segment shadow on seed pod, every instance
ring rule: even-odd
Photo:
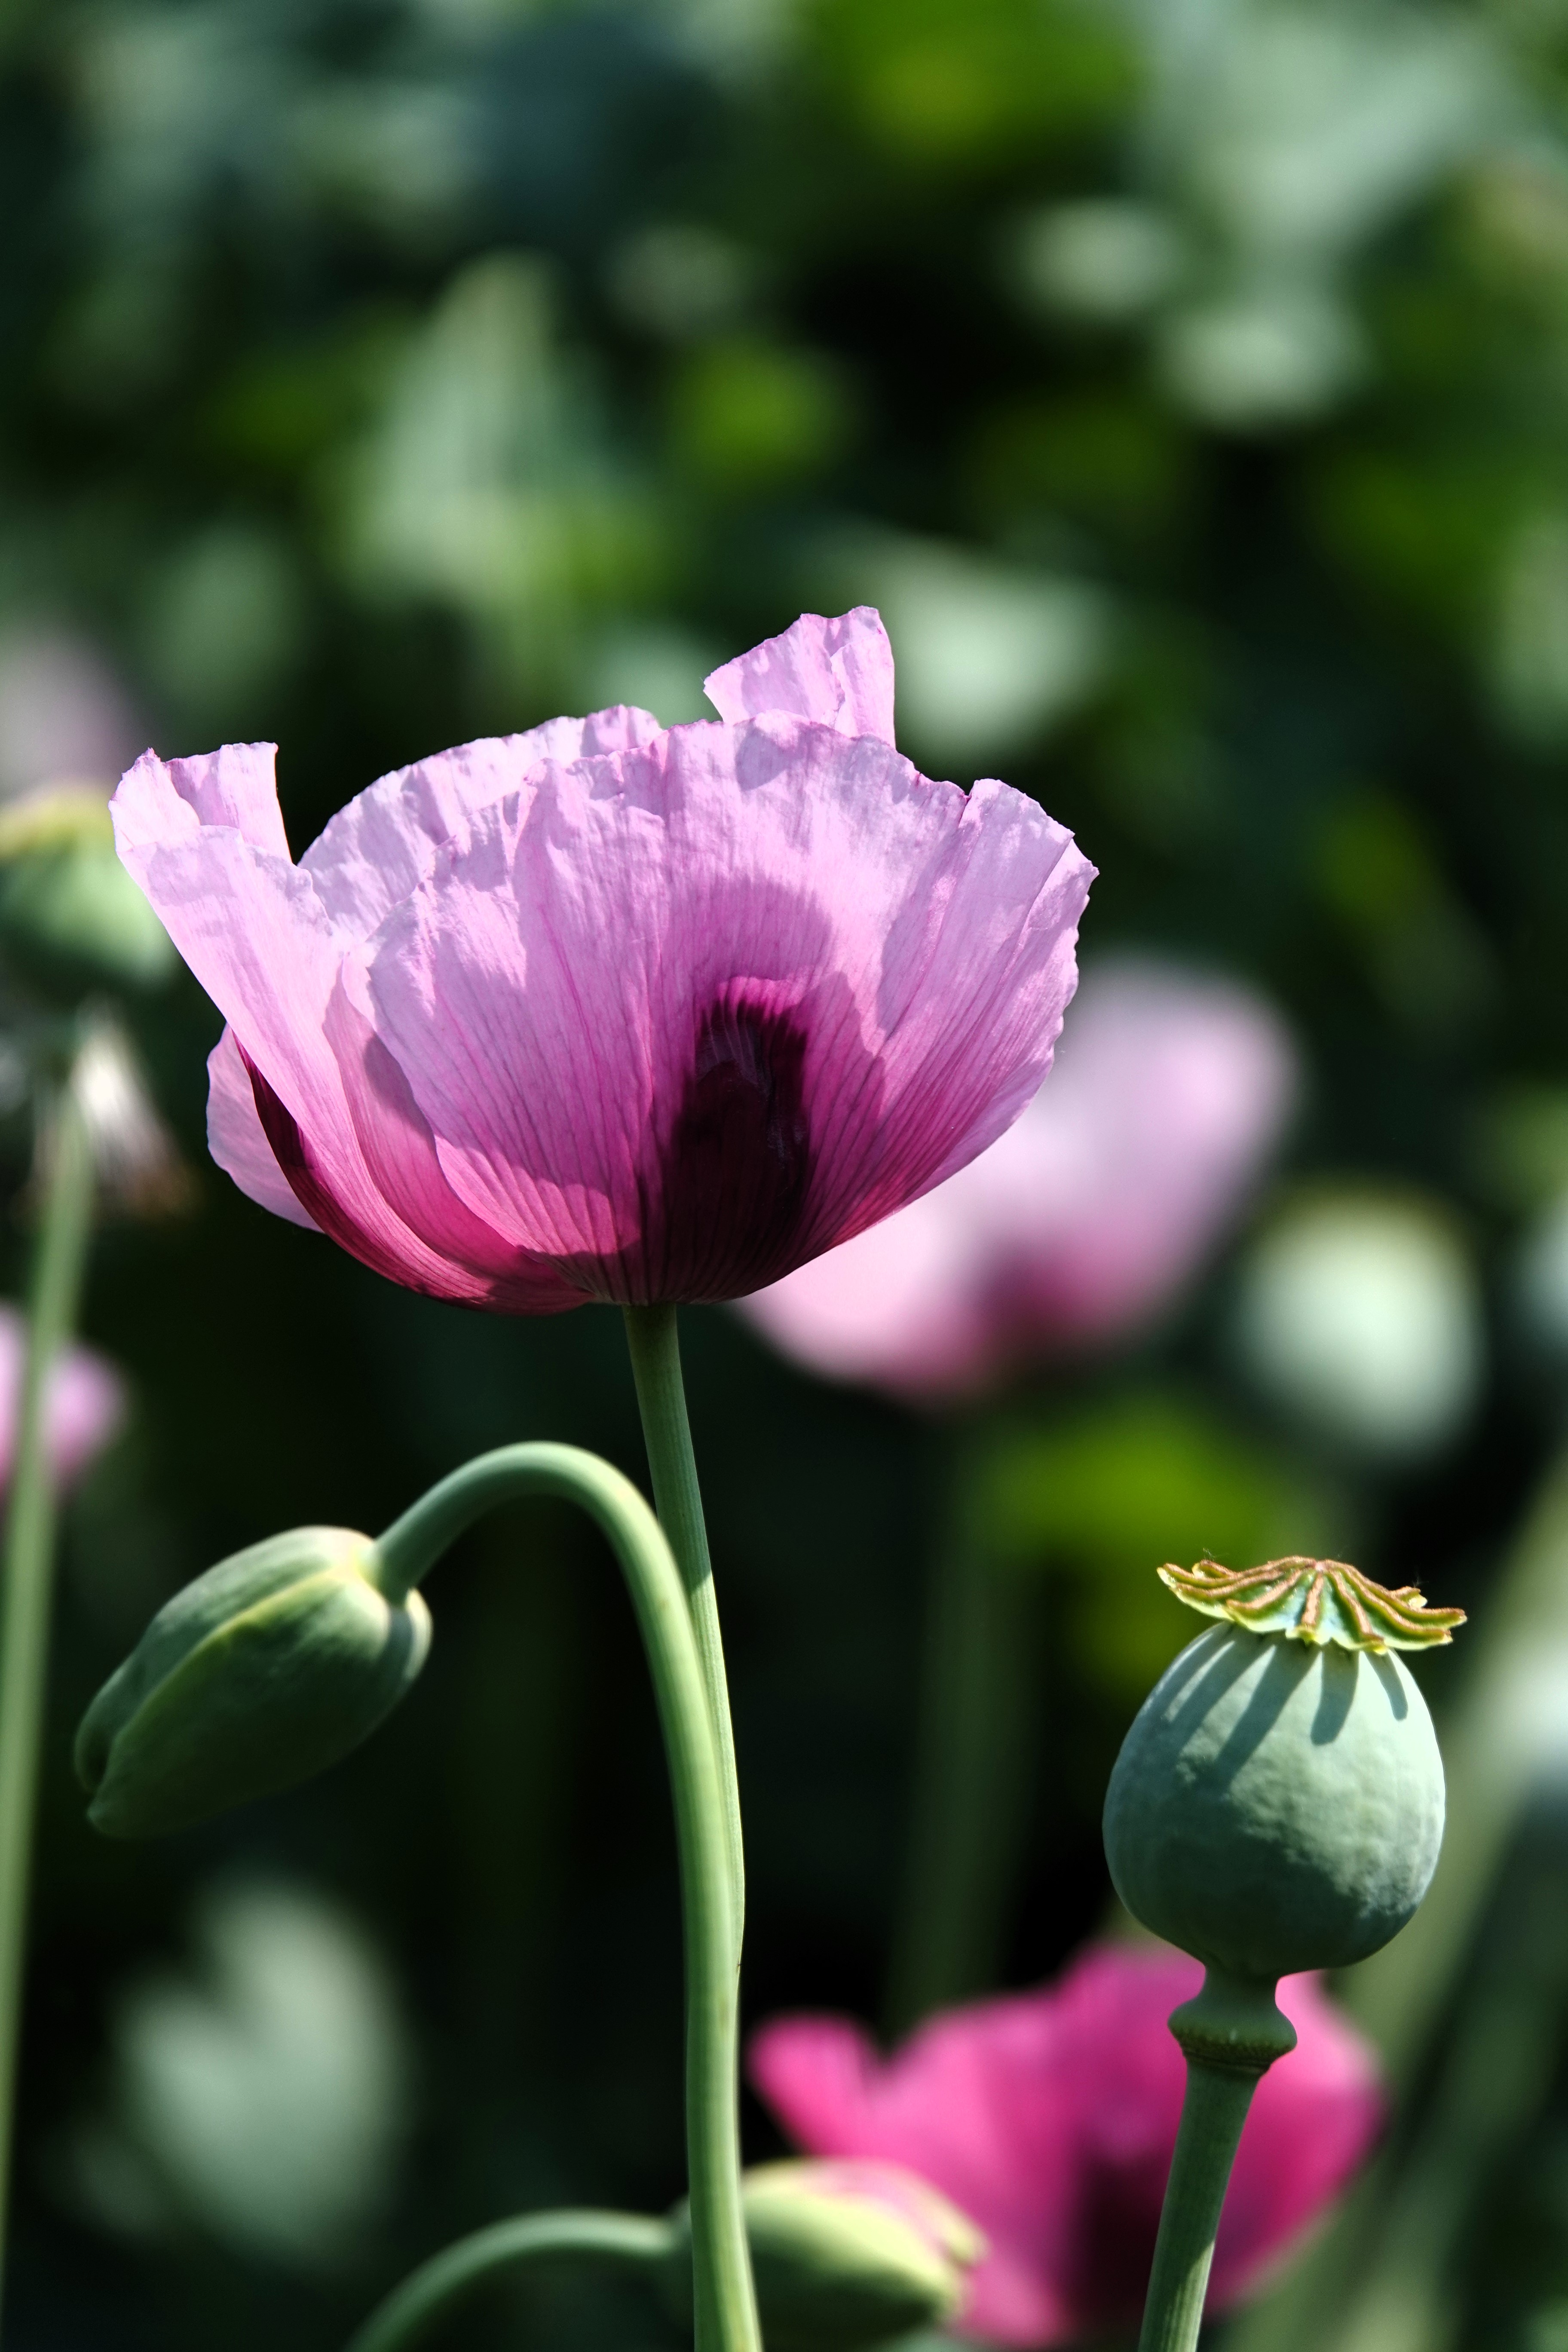
[[[298,1784],[340,1759],[369,1735],[414,1682],[428,1652],[431,1620],[417,1591],[389,1601],[374,1581],[379,1558],[370,1539],[350,1530],[305,1527],[250,1547],[197,1579],[160,1610],[131,1656],[102,1688],[83,1718],[74,1751],[79,1778],[92,1796],[89,1819],[107,1835],[133,1839],[184,1829],[237,1804]]]

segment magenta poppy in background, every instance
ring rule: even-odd
[[[55,1484],[69,1485],[117,1432],[125,1417],[126,1399],[121,1377],[103,1359],[86,1348],[72,1346],[56,1362],[47,1394],[45,1425],[46,1452]],[[27,1339],[26,1318],[13,1307],[0,1304],[0,1490],[9,1485],[16,1446]]]
[[[964,2334],[1006,2346],[1051,2347],[1135,2323],[1143,2299],[1183,2095],[1184,2063],[1166,2024],[1171,2010],[1199,1989],[1201,1965],[1164,1948],[1100,1946],[1084,1952],[1058,1982],[1029,1993],[981,2001],[937,2014],[888,2060],[853,2021],[826,2016],[782,2017],[761,2029],[749,2046],[750,2078],[791,2136],[811,2155],[895,2161],[941,2189],[985,2234],[991,2252],[973,2274],[957,2325]],[[1373,2147],[1384,2109],[1372,2052],[1325,1998],[1312,1976],[1283,1982],[1279,2002],[1298,2030],[1300,2046],[1264,2075],[1247,2122],[1218,2236],[1209,2307],[1222,2311],[1245,2295],[1336,2195]]]
[[[122,781],[113,804],[121,854],[229,1025],[210,1063],[209,1143],[218,1162],[263,1206],[323,1230],[367,1265],[414,1288],[513,1312],[555,1312],[596,1297],[626,1302],[733,1297],[768,1283],[939,1183],[998,1137],[1037,1090],[1075,983],[1074,940],[1093,871],[1062,827],[1007,785],[930,782],[892,749],[892,656],[877,614],[864,608],[832,621],[810,615],[707,680],[720,720],[663,729],[647,712],[621,708],[439,754],[380,781],[342,809],[296,866],[285,839],[268,745],[167,762],[147,753]]]
[[[742,1312],[786,1354],[829,1377],[865,1381],[918,1400],[974,1393],[1033,1358],[1126,1334],[1167,1307],[1235,1216],[1282,1130],[1298,1088],[1297,1057],[1281,1019],[1251,991],[1152,961],[1104,962],[1087,973],[1049,1079],[1019,1120],[983,1155],[902,1213],[743,1303]]]

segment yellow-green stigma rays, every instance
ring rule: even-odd
[[[1467,1615],[1462,1610],[1430,1608],[1415,1585],[1388,1591],[1346,1562],[1290,1555],[1246,1570],[1230,1570],[1205,1557],[1187,1570],[1169,1563],[1157,1570],[1162,1581],[1182,1601],[1204,1615],[1228,1621],[1256,1633],[1280,1633],[1321,1646],[1332,1643],[1353,1651],[1415,1650],[1447,1643]]]

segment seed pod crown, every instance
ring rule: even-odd
[[[1461,1609],[1430,1607],[1416,1586],[1386,1589],[1347,1562],[1296,1555],[1283,1557],[1247,1570],[1233,1571],[1206,1557],[1186,1570],[1168,1562],[1156,1571],[1170,1591],[1200,1613],[1226,1620],[1258,1633],[1278,1633],[1312,1643],[1381,1654],[1392,1649],[1413,1650],[1447,1644],[1467,1614]]]

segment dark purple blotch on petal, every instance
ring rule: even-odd
[[[775,1277],[773,1269],[795,1263],[806,1217],[815,1160],[805,1097],[805,1028],[799,1013],[740,994],[711,1004],[698,1020],[692,1059],[678,1108],[659,1150],[654,1179],[644,1181],[645,1225],[641,1245],[628,1255],[631,1297],[645,1299],[723,1299],[741,1295]]]

